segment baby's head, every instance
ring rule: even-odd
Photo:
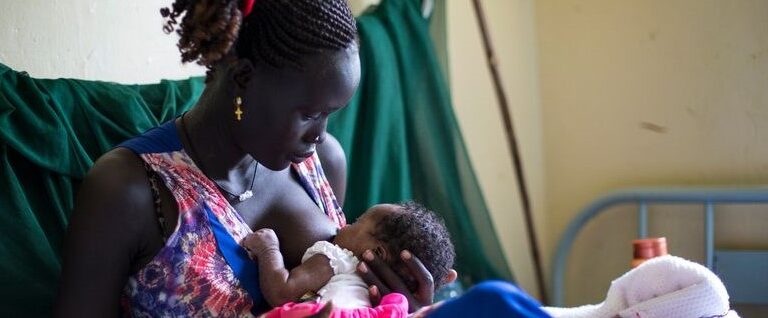
[[[370,250],[389,264],[410,287],[415,287],[416,282],[412,280],[410,273],[400,258],[400,252],[406,249],[419,258],[433,277],[435,284],[435,288],[442,286],[453,265],[455,253],[449,234],[442,220],[433,212],[421,205],[413,202],[408,202],[401,204],[382,204],[371,207],[354,223],[340,229],[334,242],[340,246],[351,251],[360,259],[364,250]]]

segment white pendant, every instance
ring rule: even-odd
[[[240,202],[242,202],[252,197],[253,196],[253,192],[250,190],[248,190],[240,194],[238,198]]]

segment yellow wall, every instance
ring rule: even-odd
[[[670,1],[536,0],[536,17],[538,33],[546,180],[547,234],[550,254],[556,239],[578,210],[602,193],[622,187],[664,185],[736,185],[765,184],[768,177],[768,1],[758,0],[721,1],[683,0]],[[584,232],[571,259],[568,304],[593,303],[603,298],[611,279],[626,271],[631,254],[630,240],[634,234],[634,214],[614,215],[600,218]],[[698,260],[703,258],[701,209],[664,207],[655,215],[659,218],[651,224],[651,235],[668,235],[671,253]],[[768,247],[768,214],[749,209],[726,208],[718,213],[716,244],[729,247]]]
[[[740,185],[763,184],[768,176],[768,60],[768,1],[703,1],[524,0],[482,1],[484,5],[521,144],[526,172],[533,199],[539,239],[544,248],[545,264],[549,265],[556,244],[565,226],[586,204],[607,192],[627,187],[685,185]],[[521,285],[529,292],[536,293],[511,163],[481,47],[479,34],[470,1],[447,0],[447,41],[449,76],[455,108],[480,182],[500,234],[505,253]],[[635,214],[623,207],[599,218],[583,232],[570,259],[567,302],[572,305],[599,302],[603,297],[611,280],[626,272],[631,255],[630,241],[636,233]],[[703,260],[701,208],[688,206],[665,206],[651,209],[650,235],[668,236],[671,253],[695,260]],[[754,208],[725,206],[717,211],[716,244],[729,248],[768,248],[768,215]]]
[[[454,106],[468,150],[506,256],[521,287],[534,295],[538,293],[535,283],[532,264],[516,182],[505,134],[481,43],[478,25],[470,1],[446,0],[448,65],[450,85]],[[528,0],[482,1],[497,54],[501,75],[511,108],[534,212],[540,235],[545,218],[543,151],[537,58],[533,0]],[[545,236],[539,235],[545,241]]]

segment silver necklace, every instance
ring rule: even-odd
[[[247,190],[239,194],[235,194],[227,190],[223,187],[214,181],[219,188],[221,190],[232,197],[234,197],[238,198],[239,202],[242,202],[247,200],[254,196],[253,195],[252,189],[255,181],[258,165],[255,165],[250,186]]]
[[[258,163],[256,163],[249,188],[245,191],[239,194],[235,194],[229,191],[220,185],[214,180],[212,180],[221,191],[232,197],[237,198],[241,202],[245,201],[253,197],[253,191],[252,191],[256,176],[257,169],[258,167]],[[180,117],[180,122],[182,126],[182,130],[190,146],[190,149],[197,157],[198,153],[194,148],[193,144],[189,136],[185,119],[186,112]],[[200,166],[201,170],[203,169],[202,162],[200,162]]]

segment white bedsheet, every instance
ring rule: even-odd
[[[723,284],[718,277],[704,266],[675,256],[664,256],[649,260],[615,280],[611,284],[604,302],[599,304],[570,308],[544,307],[545,311],[556,318],[611,318],[615,317],[630,318],[665,318],[678,317],[707,318],[723,317],[732,318],[739,317],[735,311],[730,310],[729,297]]]

